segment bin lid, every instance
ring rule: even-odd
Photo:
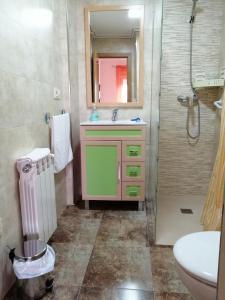
[[[29,279],[39,277],[43,275],[53,271],[54,269],[55,257],[55,253],[53,249],[53,248],[48,245],[47,246],[47,250],[45,254],[41,257],[40,258],[33,261],[27,261],[16,259],[14,259],[13,264],[13,268],[16,275],[18,279]]]
[[[31,261],[36,260],[40,258],[45,254],[47,249],[47,245],[44,241],[40,240],[29,240],[23,242],[21,247],[17,247],[15,250],[15,258],[19,260],[22,260],[27,261],[27,260]]]

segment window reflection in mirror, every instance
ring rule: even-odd
[[[88,106],[95,103],[99,106],[142,106],[143,88],[143,52],[143,6],[115,7],[104,7],[100,6],[85,10],[86,32],[86,56],[87,86]],[[140,77],[142,77],[142,81],[140,83]]]

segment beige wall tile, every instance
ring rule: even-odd
[[[14,281],[14,277],[11,264],[7,258],[6,245],[13,247],[20,243],[22,234],[18,187],[18,175],[15,165],[16,159],[29,152],[36,147],[50,147],[50,127],[44,123],[44,113],[59,114],[68,100],[68,65],[66,38],[65,0],[55,1],[48,0],[38,1],[39,0],[21,1],[2,0],[1,4],[0,13],[0,133],[1,140],[0,151],[0,190],[1,194],[0,205],[0,216],[3,222],[3,234],[0,239],[0,279],[0,300]],[[53,17],[53,23],[48,27],[33,27],[23,21],[22,14],[27,9],[40,9],[44,8],[49,10]],[[58,215],[65,205],[65,173],[63,171],[55,177],[56,184],[57,206]],[[53,100],[53,86],[59,87],[62,91],[62,98],[57,101]]]
[[[159,162],[159,172],[158,176],[159,188],[158,200],[165,195],[204,195],[206,194],[216,152],[217,143],[216,132],[216,111],[213,106],[213,102],[217,99],[219,93],[219,89],[205,89],[199,93],[201,112],[201,136],[199,141],[194,147],[188,144],[186,136],[186,126],[187,108],[180,105],[177,101],[177,95],[183,95],[192,96],[190,85],[189,70],[190,25],[188,21],[190,16],[192,3],[190,1],[168,0],[164,0],[163,23],[162,48],[161,83],[160,112]],[[194,25],[193,36],[193,76],[199,72],[204,72],[210,78],[218,77],[218,70],[220,62],[220,48],[222,33],[224,14],[224,0],[216,0],[213,4],[206,1],[197,3],[197,11]],[[197,108],[195,107],[192,117],[192,131],[197,125]]]

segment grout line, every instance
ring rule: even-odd
[[[81,290],[82,286],[77,287],[79,288],[78,291],[77,295],[75,299],[75,300],[79,300]]]
[[[102,215],[98,230],[97,231],[94,243],[93,244],[92,250],[90,255],[89,259],[84,275],[82,282],[82,285],[80,286],[83,286],[84,281],[87,271],[89,265],[92,257],[95,246],[96,240],[101,226],[104,214],[105,214],[105,210],[104,210]]]

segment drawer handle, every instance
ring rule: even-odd
[[[118,184],[120,182],[121,178],[121,171],[120,160],[118,163]]]
[[[129,196],[138,196],[138,195],[137,191],[129,191]]]
[[[137,177],[138,175],[137,171],[130,171],[129,174],[129,176],[133,177]]]
[[[129,150],[129,155],[132,156],[138,156],[138,151],[136,150]]]

